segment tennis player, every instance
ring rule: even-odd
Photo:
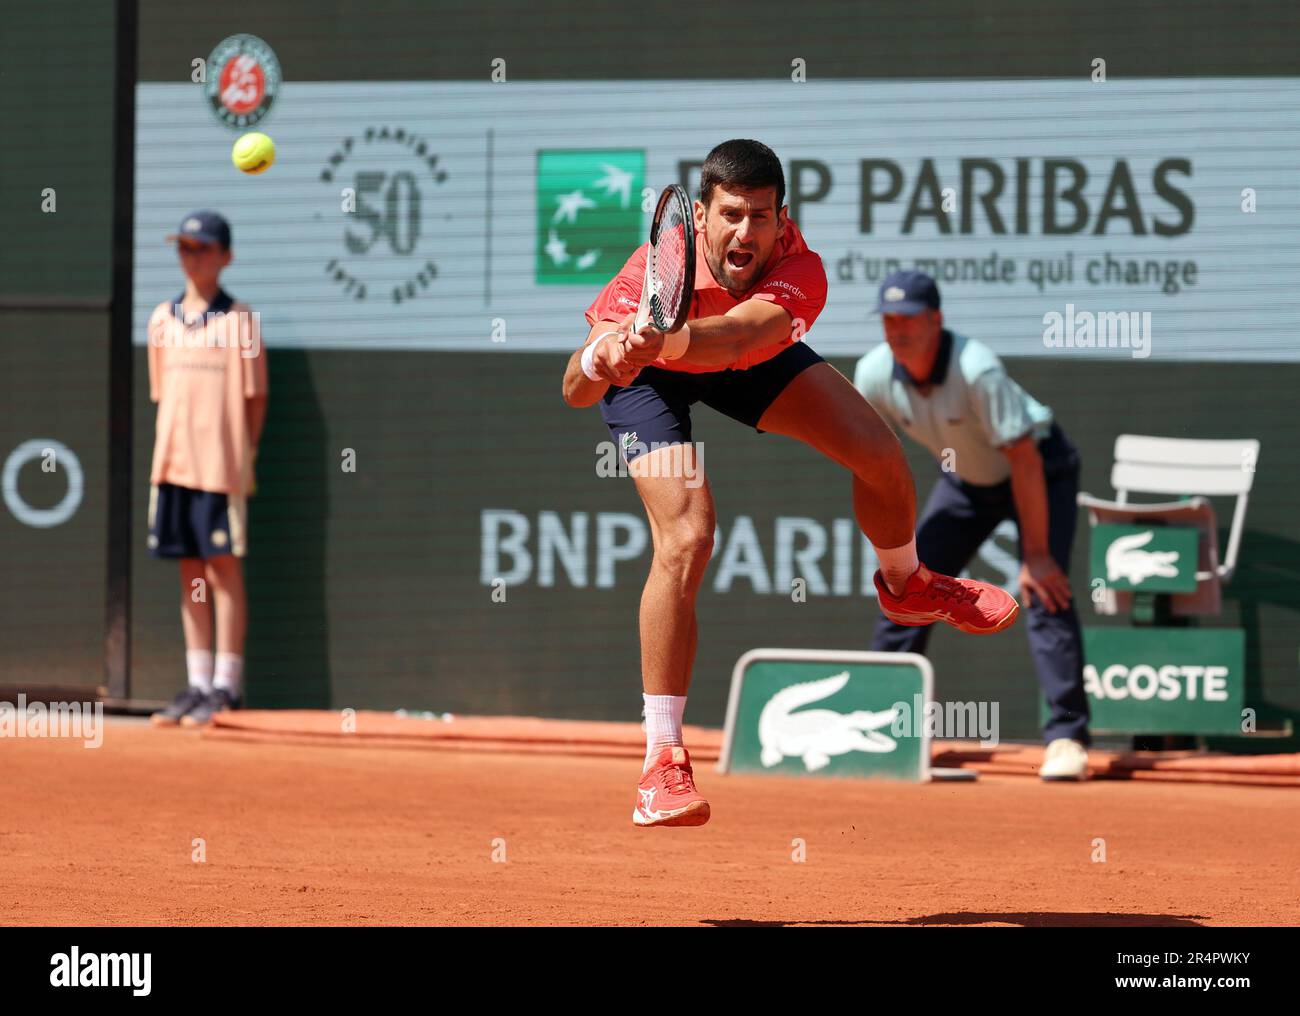
[[[602,416],[625,458],[648,516],[655,550],[638,617],[648,747],[632,817],[638,826],[694,826],[709,820],[709,804],[696,788],[681,729],[698,636],[694,602],[712,550],[716,516],[711,491],[698,466],[676,469],[691,441],[691,405],[699,402],[749,427],[798,439],[850,470],[854,514],[881,561],[874,578],[882,613],[902,625],[925,625],[941,620],[971,634],[993,633],[1012,625],[1018,610],[1015,599],[995,585],[936,574],[918,561],[915,541],[916,503],[913,483],[899,440],[849,381],[801,340],[825,306],[828,285],[822,264],[788,216],[782,167],[772,150],[755,140],[726,140],[711,151],[701,170],[700,200],[693,203],[697,258],[693,304],[686,327],[667,336],[652,326],[630,331],[642,291],[648,245],[638,249],[585,312],[590,329],[586,344],[571,356],[562,384],[565,402],[577,408],[599,403]]]

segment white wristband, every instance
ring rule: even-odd
[[[689,325],[684,325],[679,331],[666,334],[661,354],[661,358],[665,360],[673,360],[678,359],[685,355],[690,345],[690,332]]]
[[[594,382],[602,382],[604,379],[594,371],[594,357],[596,348],[602,340],[612,335],[617,335],[617,332],[606,332],[599,336],[585,347],[582,354],[580,363],[584,374],[588,379]]]

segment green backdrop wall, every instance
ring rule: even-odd
[[[548,587],[536,570],[494,604],[482,573],[483,511],[518,511],[535,527],[545,511],[572,525],[575,513],[640,513],[629,481],[595,476],[595,444],[605,437],[596,410],[569,411],[558,398],[563,354],[493,354],[270,348],[271,407],[251,514],[249,692],[252,705],[404,708],[632,719],[639,711],[634,613],[648,555],[616,565],[612,588],[595,587],[595,549],[587,547],[583,588],[560,566]],[[794,23],[782,3],[751,4],[749,21],[771,26],[743,45],[714,42],[729,22],[727,8],[686,8],[683,26],[635,48],[626,41],[642,28],[635,10],[592,4],[571,5],[562,17],[519,2],[486,9],[343,3],[309,9],[285,1],[224,5],[140,3],[140,82],[187,81],[192,61],[229,33],[252,32],[270,41],[291,81],[482,80],[501,56],[516,80],[788,76],[792,52],[826,78],[1030,78],[1080,75],[1097,55],[1126,77],[1296,75],[1295,10],[1287,3],[1143,5],[929,4],[925,45],[915,43],[916,4],[828,5]],[[110,222],[111,111],[114,19],[107,3],[6,4],[3,70],[27,87],[0,89],[15,144],[0,149],[6,234],[0,255],[6,413],[0,421],[0,452],[45,435],[75,448],[86,477],[84,501],[68,524],[37,531],[0,511],[0,685],[99,683],[103,625],[108,313]],[[1300,488],[1292,404],[1300,368],[1293,364],[1111,363],[1009,358],[1011,373],[1055,411],[1084,453],[1084,489],[1106,494],[1112,442],[1120,431],[1203,437],[1258,437],[1264,444],[1241,557],[1221,624],[1247,627],[1252,700],[1268,719],[1300,713],[1296,630]],[[776,517],[850,519],[847,477],[791,441],[749,433],[703,410],[697,420],[724,535],[737,515],[751,517],[770,565]],[[863,596],[813,596],[806,602],[707,585],[700,604],[702,635],[690,720],[720,725],[729,668],[742,651],[760,644],[865,648],[876,608]],[[183,675],[175,570],[144,556],[142,529],[152,425],[142,348],[136,348],[134,488],[142,526],[132,550],[132,695],[146,701],[169,696]],[[932,643],[940,696],[1002,699],[1004,736],[1033,737],[1038,719],[1035,688],[1022,633],[973,645],[945,630]],[[40,506],[58,501],[61,481],[29,465],[19,479],[24,498]],[[933,481],[933,464],[910,450],[922,497]],[[58,213],[39,213],[39,191],[57,186]],[[29,309],[33,300],[82,301],[58,312]],[[1086,528],[1081,527],[1074,570],[1085,570]],[[344,448],[356,450],[356,472],[339,468]]]

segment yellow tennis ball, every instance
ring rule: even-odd
[[[263,172],[271,166],[275,158],[275,145],[268,135],[258,132],[250,132],[240,137],[235,143],[232,150],[232,162],[242,171],[248,174],[257,174]]]

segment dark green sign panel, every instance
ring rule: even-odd
[[[747,652],[735,666],[729,702],[721,771],[860,778],[873,777],[921,782],[929,778],[929,737],[916,706],[930,700],[933,678],[928,660],[916,654],[763,649]]]
[[[1244,631],[1231,629],[1113,628],[1085,628],[1085,684],[1091,711],[1091,728],[1096,732],[1171,734],[1241,734],[1244,699]]]
[[[1091,573],[1094,580],[1100,578],[1113,590],[1163,592],[1194,592],[1196,587],[1198,531],[1188,527],[1148,526],[1106,524],[1094,526],[1091,536]]]
[[[536,188],[537,225],[536,276],[537,284],[572,284],[600,288],[621,269],[627,258],[646,238],[642,230],[642,191],[645,175],[645,158],[643,150],[548,149],[538,152]]]

